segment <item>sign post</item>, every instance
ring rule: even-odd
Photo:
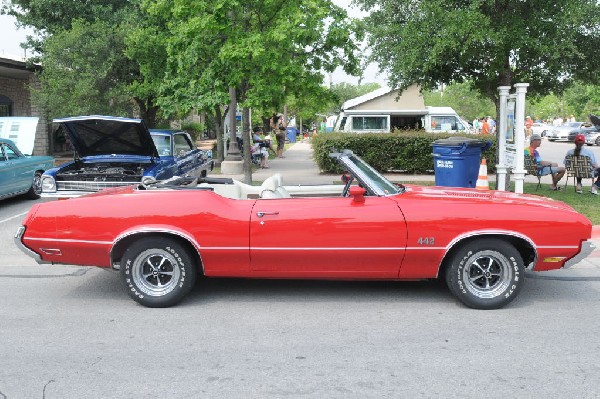
[[[518,83],[514,85],[515,89],[515,94],[509,95],[510,86],[502,86],[498,87],[500,102],[500,108],[498,149],[498,163],[497,167],[498,179],[498,190],[506,191],[507,173],[511,172],[514,176],[516,193],[523,193],[523,184],[526,172],[524,169],[524,149],[525,133],[524,129],[525,97],[529,83]]]

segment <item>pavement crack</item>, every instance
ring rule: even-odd
[[[55,380],[50,380],[44,385],[43,392],[43,399],[47,398],[46,397],[46,389],[49,384],[53,382],[55,382]]]

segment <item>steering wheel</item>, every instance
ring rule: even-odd
[[[349,191],[354,178],[355,177],[350,174],[346,174],[342,175],[342,181],[345,181],[345,185],[343,191],[341,195],[343,197],[348,197],[349,195]]]

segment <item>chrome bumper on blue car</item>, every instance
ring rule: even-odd
[[[49,264],[52,262],[43,261],[40,255],[31,250],[25,246],[22,242],[22,238],[25,232],[26,228],[25,226],[20,226],[15,234],[14,239],[16,246],[23,252],[27,255],[31,257],[39,264]]]
[[[574,257],[569,260],[564,264],[563,268],[569,268],[580,262],[589,256],[596,248],[596,247],[591,240],[589,240],[582,243],[581,251]]]

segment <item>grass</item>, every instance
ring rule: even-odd
[[[541,184],[543,185],[536,191],[537,184],[526,183],[524,186],[524,193],[529,194],[538,195],[555,199],[567,203],[580,213],[584,215],[590,219],[593,225],[597,225],[600,224],[600,196],[592,195],[589,191],[589,185],[583,189],[583,194],[577,194],[573,186],[569,185],[565,189],[564,184],[559,186],[563,189],[559,191],[551,191],[548,185]]]

